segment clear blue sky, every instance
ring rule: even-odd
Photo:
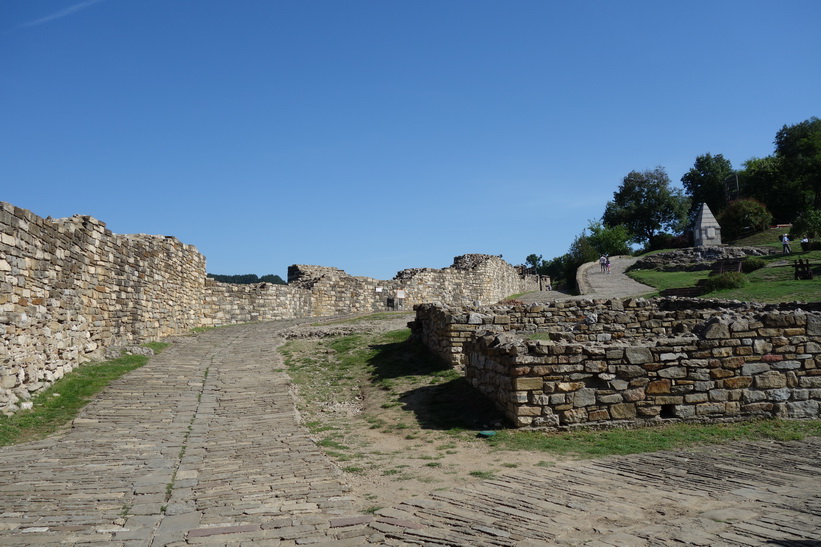
[[[747,159],[771,154],[778,129],[821,114],[821,2],[816,0],[606,1],[373,0],[291,1],[260,0],[1,0],[0,5],[0,199],[45,216],[93,215],[115,232],[171,235],[196,246],[207,258],[211,274],[285,274],[290,263],[336,266],[352,274],[388,279],[404,268],[449,266],[454,256],[469,253],[500,254],[517,265],[533,252],[549,258],[563,254],[591,219],[598,219],[627,172],[663,166],[676,185],[700,153],[724,154],[737,168]]]

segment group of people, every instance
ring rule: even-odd
[[[601,271],[601,273],[605,273],[609,274],[611,270],[611,264],[609,255],[605,253],[601,256],[599,260]]]
[[[790,240],[787,233],[781,236],[782,248],[782,253],[785,254],[791,253]],[[809,240],[807,236],[805,236],[800,241],[802,249],[805,252],[809,250]]]

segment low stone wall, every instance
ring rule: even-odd
[[[464,367],[469,382],[498,405],[510,423],[518,427],[555,428],[588,426],[632,426],[663,421],[725,421],[767,416],[798,418],[818,417],[821,399],[821,311],[818,303],[764,306],[733,302],[678,299],[561,302],[554,306],[496,307],[472,310],[457,310],[434,306],[419,306],[414,330],[429,347],[455,365]]]
[[[661,271],[698,271],[711,269],[717,261],[732,259],[743,259],[749,256],[763,256],[781,253],[781,249],[773,247],[755,247],[749,246],[741,247],[722,245],[720,246],[702,246],[671,250],[642,257],[633,265],[632,269],[653,269]]]

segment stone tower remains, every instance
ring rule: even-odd
[[[694,229],[694,246],[717,246],[722,244],[721,239],[721,229],[713,214],[710,210],[706,203],[703,203],[696,218]]]

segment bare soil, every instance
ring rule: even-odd
[[[306,363],[305,370],[315,364],[318,370],[329,370],[338,365],[327,335],[360,333],[367,336],[405,328],[412,315],[402,314],[388,320],[322,326],[296,327],[288,336],[297,338],[288,344],[286,351],[291,377],[295,379],[294,390],[302,419],[316,441],[345,474],[363,511],[371,512],[435,490],[448,489],[515,469],[553,465],[560,457],[540,452],[500,450],[479,433],[501,427],[502,417],[489,403],[468,386],[464,378],[448,370],[430,370],[427,363],[410,378],[393,374],[393,368],[387,367],[380,373],[380,362],[371,362],[374,372],[367,378],[356,371],[346,369],[341,376],[308,374],[313,379],[306,381],[301,372],[293,369],[295,363]],[[412,366],[419,355],[393,355],[389,359],[406,361],[405,365]]]

